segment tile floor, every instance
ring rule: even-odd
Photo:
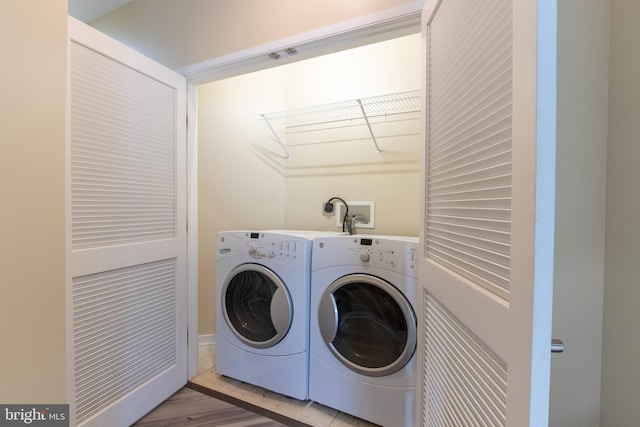
[[[215,372],[215,345],[200,345],[199,350],[199,374],[192,378],[191,382],[282,415],[299,421],[314,427],[349,427],[353,426],[364,427],[375,427],[376,425],[311,401],[302,401],[278,394],[265,389],[220,375]]]

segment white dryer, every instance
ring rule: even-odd
[[[417,238],[358,235],[319,238],[314,240],[312,257],[309,398],[317,402],[383,426],[413,426],[415,417],[416,381],[416,319],[413,306],[416,301],[417,285]]]
[[[216,369],[218,373],[302,400],[308,399],[308,376],[309,320],[311,243],[313,236],[328,234],[302,231],[273,231],[256,232],[250,231],[231,231],[218,233],[216,272],[217,297],[216,312]]]

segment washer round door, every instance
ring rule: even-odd
[[[319,305],[318,319],[320,331],[324,341],[336,358],[351,370],[364,375],[377,377],[391,374],[403,368],[412,357],[416,347],[416,318],[410,303],[393,285],[377,277],[364,274],[351,274],[338,279],[329,286],[322,296]]]
[[[227,277],[223,286],[221,294],[222,303],[221,305],[226,323],[237,338],[249,346],[262,349],[274,346],[285,337],[292,323],[293,317],[293,306],[291,298],[283,281],[271,270],[261,265],[248,263],[240,265],[232,270]]]

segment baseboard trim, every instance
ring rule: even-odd
[[[216,343],[216,334],[204,334],[198,336],[198,344],[199,346],[208,345],[215,345]]]

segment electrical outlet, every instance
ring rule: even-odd
[[[334,216],[335,214],[335,207],[333,203],[322,203],[322,214],[325,216]]]

